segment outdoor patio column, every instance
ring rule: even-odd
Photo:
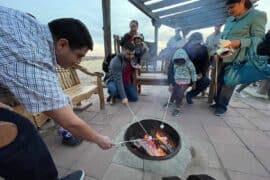
[[[102,0],[102,4],[103,18],[103,23],[104,39],[104,55],[105,57],[112,52],[111,45],[111,15],[110,0]]]
[[[161,25],[159,23],[153,22],[152,22],[155,29],[154,37],[155,49],[155,54],[157,54],[158,48],[158,29],[159,29]]]

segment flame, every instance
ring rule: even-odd
[[[155,137],[156,135],[156,138],[164,144],[168,144],[168,139],[163,132],[159,131],[157,131]]]
[[[170,153],[174,151],[175,146],[169,135],[165,134],[167,133],[161,130],[157,130],[153,137],[147,134],[144,135],[143,139],[144,140],[139,143],[142,148],[146,151],[148,155],[153,156],[160,157],[165,156]]]
[[[158,147],[154,140],[153,139],[148,136],[150,135],[145,135],[144,138],[145,142],[150,146],[147,146],[147,148],[145,148],[147,152],[150,156],[155,156],[159,157],[167,155],[166,154],[166,153],[162,148]]]

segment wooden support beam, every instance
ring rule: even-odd
[[[207,2],[205,1],[197,1],[193,3],[188,4],[176,7],[165,10],[159,11],[153,14],[156,14],[154,15],[161,17],[159,16],[164,16],[172,14],[172,15],[177,13],[181,13],[181,12],[193,9],[215,9],[226,8],[225,1],[223,0],[208,0]]]
[[[110,0],[102,0],[102,4],[103,18],[103,23],[104,39],[104,45],[105,57],[107,57],[109,53],[110,55],[112,51],[111,44],[111,15]]]
[[[155,28],[155,32],[154,37],[155,35],[154,39],[155,47],[155,55],[157,55],[158,47],[158,31],[159,27],[160,26],[156,25],[153,27]]]

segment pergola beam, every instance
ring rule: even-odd
[[[227,17],[226,12],[226,10],[222,9],[217,9],[207,12],[209,13],[204,13],[208,10],[206,9],[198,9],[200,10],[196,10],[184,13],[177,15],[176,15],[172,17],[161,18],[160,21],[162,24],[166,24],[170,23],[174,24],[177,22],[182,23],[184,26],[187,22],[191,22],[203,19],[211,20],[216,18],[218,15],[219,17],[221,16],[225,18]],[[221,12],[224,11],[223,13]]]
[[[185,25],[183,28],[184,31],[191,31],[197,29],[210,27],[215,25],[219,23],[224,23],[226,19],[227,18],[216,18],[218,19],[210,20],[211,21],[207,20],[206,20],[195,23]],[[180,26],[182,24],[163,24],[166,25],[170,27],[175,27],[175,28]]]
[[[203,1],[200,1],[184,5],[172,8],[154,13],[155,15],[160,17],[163,16],[170,15],[170,13],[173,17],[173,14],[180,13],[184,11],[186,11],[190,9],[203,9],[207,8],[207,10],[210,9],[214,9],[225,8],[225,4],[224,0],[208,0],[207,2]],[[214,3],[215,2],[217,3]]]
[[[152,0],[141,0],[142,3],[144,3]]]
[[[191,0],[164,0],[159,2],[158,2],[147,5],[147,7],[151,10],[159,9],[162,8],[173,5],[189,1]]]
[[[226,19],[226,17],[219,16],[219,17],[217,16],[216,18],[211,20],[207,19],[204,19],[191,22],[185,23],[178,22],[180,23],[174,22],[170,23],[166,23],[164,24],[170,27],[175,27],[175,28],[179,27],[183,27],[181,28],[186,29],[193,30],[195,26],[196,27],[200,26],[203,28],[204,28],[203,25],[209,24],[214,25],[220,23],[224,23]]]
[[[153,20],[155,21],[159,21],[159,18],[155,15],[154,15],[150,9],[146,6],[145,6],[143,2],[139,0],[129,0],[130,4],[131,3],[145,14]]]

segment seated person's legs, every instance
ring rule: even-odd
[[[134,102],[138,101],[138,96],[137,91],[133,84],[127,84],[129,85],[125,85],[125,90],[127,97],[130,102]]]
[[[17,126],[13,123],[1,121],[1,118],[0,120],[0,149],[8,145],[14,141],[17,136],[18,131]]]
[[[0,176],[1,176],[8,180],[11,179],[27,179],[31,180],[37,179],[42,180],[53,179],[51,180],[57,179],[58,174],[54,163],[48,150],[46,146],[39,135],[37,131],[31,123],[30,121],[19,115],[11,111],[4,109],[0,109],[0,116],[2,122],[10,123],[14,124],[17,128],[17,134],[16,138],[12,142],[5,146],[0,149]]]
[[[21,104],[19,102],[14,96],[7,88],[0,86],[0,101],[12,107],[14,107]],[[74,146],[79,145],[82,141],[81,139],[74,136],[69,132],[63,128],[59,128],[59,135],[63,136],[62,137],[62,143],[69,146]]]

